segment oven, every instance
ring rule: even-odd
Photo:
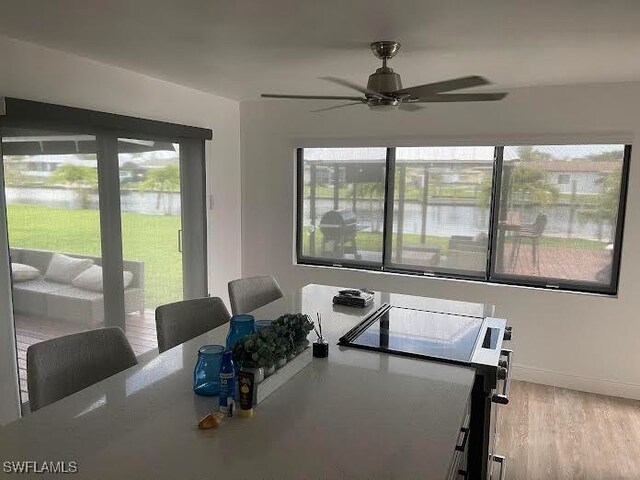
[[[454,471],[459,478],[487,480],[504,480],[506,473],[506,458],[495,451],[497,416],[501,408],[508,403],[513,359],[513,351],[504,348],[504,342],[511,339],[511,327],[507,327],[505,318],[482,317],[408,308],[384,303],[338,340],[339,345],[405,356],[474,367],[476,371],[475,379],[469,404],[469,414],[462,427],[454,463]]]
[[[508,404],[511,378],[511,369],[513,362],[513,350],[501,348],[499,354],[497,368],[482,366],[477,366],[476,375],[471,397],[471,411],[470,436],[467,467],[468,478],[475,479],[505,480],[507,458],[503,455],[496,451],[496,434],[498,419],[504,406]],[[510,338],[510,330],[506,330],[506,339]]]

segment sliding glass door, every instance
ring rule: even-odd
[[[96,142],[96,136],[36,130],[5,129],[3,133],[2,144],[7,222],[11,262],[13,305],[20,384],[23,402],[28,400],[26,380],[26,350],[30,345],[59,336],[103,326],[105,322],[104,300],[101,290],[102,278],[100,272],[102,260],[100,216],[98,206],[98,184]]]
[[[205,141],[212,139],[212,130],[0,96],[0,357],[0,386],[6,393],[0,402],[0,424],[20,416],[19,391],[24,412],[28,398],[26,352],[30,345],[60,336],[106,326],[118,326],[124,330],[136,354],[148,352],[156,347],[154,308],[161,304],[208,295],[206,206]]]
[[[11,261],[13,312],[16,335],[17,362],[22,402],[28,401],[26,350],[30,345],[60,336],[106,326],[119,326],[124,329],[135,352],[139,355],[156,348],[155,309],[158,305],[207,294],[206,277],[200,270],[206,263],[206,252],[198,247],[205,244],[203,182],[182,179],[182,172],[192,172],[198,180],[203,178],[203,142],[189,142],[161,141],[27,129],[6,128],[1,131],[8,235]],[[183,182],[191,189],[185,205],[182,193]],[[191,229],[183,237],[183,215]],[[183,250],[190,263],[183,263]]]
[[[156,346],[156,337],[154,313],[157,306],[183,299],[182,234],[180,172],[180,146],[176,143],[120,139],[118,161],[119,173],[123,261],[124,298],[127,330],[134,348],[144,349],[150,345]]]

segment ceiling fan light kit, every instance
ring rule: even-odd
[[[341,100],[347,100],[351,102],[313,111],[318,112],[356,105],[365,104],[375,111],[401,110],[410,112],[422,109],[421,103],[485,101],[493,101],[502,100],[508,93],[457,93],[451,94],[447,92],[491,84],[488,80],[480,76],[469,76],[411,87],[403,88],[400,75],[394,72],[392,68],[388,67],[387,62],[397,54],[401,47],[398,42],[390,41],[376,41],[369,46],[377,58],[382,60],[382,66],[369,76],[366,88],[344,79],[333,77],[320,77],[323,79],[360,92],[364,96],[333,96],[311,95],[261,94],[263,98]]]

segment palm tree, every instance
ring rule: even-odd
[[[384,184],[380,182],[373,182],[371,183],[362,183],[357,185],[357,196],[368,197],[369,201],[369,209],[372,221],[372,231],[377,231],[380,226],[379,224],[373,225],[373,220],[379,218],[379,216],[373,216],[374,206],[374,200],[377,200],[378,206],[378,210],[382,209],[380,203],[384,195]]]
[[[579,211],[580,218],[584,221],[590,220],[598,222],[598,230],[597,235],[599,240],[602,240],[603,230],[603,223],[608,222],[612,232],[615,232],[617,220],[617,212],[620,199],[621,177],[621,169],[619,168],[609,172],[595,181],[600,184],[600,188],[601,194],[596,196],[596,202],[585,209]]]
[[[524,162],[537,161],[542,161],[549,160],[553,157],[548,153],[537,150],[534,146],[526,145],[524,146],[519,146],[517,149],[517,155],[519,160]]]
[[[140,185],[140,189],[144,191],[153,191],[157,192],[156,208],[158,209],[162,206],[165,215],[171,215],[172,193],[180,192],[180,181],[179,166],[168,165],[167,166],[150,170],[147,175],[147,177]]]
[[[519,204],[521,206],[528,204],[532,204],[547,205],[557,199],[559,193],[557,188],[548,181],[546,173],[543,171],[523,164],[519,164],[513,169],[510,186],[511,198],[511,205]]]
[[[97,168],[88,166],[69,164],[63,164],[57,168],[55,172],[48,178],[48,183],[53,184],[59,184],[66,185],[73,189],[78,197],[81,209],[90,209],[89,193],[97,188],[98,183],[97,174]]]
[[[523,207],[526,205],[548,205],[557,199],[559,194],[557,187],[550,183],[545,172],[529,165],[522,163],[514,166],[512,171],[509,185],[503,185],[503,194],[509,194],[509,205]],[[478,197],[478,204],[487,207],[490,201],[493,179],[491,176],[486,176],[482,179],[480,194]]]

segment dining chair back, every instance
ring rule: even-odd
[[[231,281],[228,285],[229,296],[233,315],[248,313],[279,298],[283,297],[283,293],[276,279],[272,276],[256,276]]]
[[[205,297],[157,306],[155,313],[158,347],[160,353],[165,351],[228,322],[231,317],[222,299],[218,297]]]
[[[27,378],[30,408],[32,412],[50,404],[137,364],[137,359],[123,331],[118,327],[107,327],[59,337],[31,345],[27,348]]]

